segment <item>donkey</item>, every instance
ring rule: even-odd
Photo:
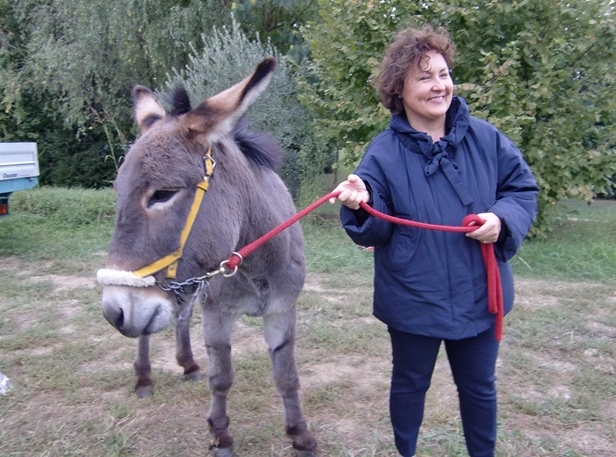
[[[296,303],[305,279],[305,261],[301,228],[294,224],[243,259],[240,268],[226,268],[224,259],[241,247],[245,246],[295,214],[295,208],[288,190],[276,172],[283,150],[268,136],[249,131],[241,120],[247,110],[268,85],[276,65],[274,57],[266,57],[247,78],[191,109],[185,89],[176,90],[168,113],[150,89],[138,85],[133,89],[134,111],[140,135],[127,154],[114,184],[117,195],[116,219],[105,268],[96,274],[103,287],[102,308],[104,317],[124,336],[139,338],[139,357],[136,363],[138,393],[149,395],[148,335],[158,332],[178,319],[178,362],[185,367],[185,374],[198,378],[199,367],[193,359],[188,338],[188,320],[193,302],[199,300],[202,312],[202,327],[207,353],[207,374],[212,395],[207,421],[213,438],[214,456],[233,456],[233,439],[230,435],[226,401],[234,377],[231,358],[231,335],[234,324],[241,315],[262,316],[275,384],[282,399],[286,432],[300,456],[313,456],[317,444],[303,416],[299,395],[299,381],[295,361]]]

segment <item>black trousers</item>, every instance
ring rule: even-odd
[[[445,340],[405,333],[389,328],[392,347],[393,366],[390,395],[390,412],[396,446],[402,457],[411,457],[415,455],[418,434],[423,418],[426,392],[428,391],[441,343],[444,341],[447,355],[454,381],[457,387],[462,424],[468,452],[471,457],[494,457],[496,435],[497,397],[495,383],[495,370],[499,344],[495,339],[493,328],[474,337],[460,340]]]

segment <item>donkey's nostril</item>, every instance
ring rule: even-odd
[[[115,321],[113,325],[118,329],[120,329],[123,327],[124,321],[124,317],[123,310],[120,308],[118,313],[114,320]]]
[[[103,311],[103,315],[110,324],[119,330],[120,330],[124,324],[124,317],[123,310],[120,308],[116,309],[106,309]]]

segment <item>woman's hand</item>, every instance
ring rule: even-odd
[[[370,200],[370,195],[363,181],[356,175],[350,174],[347,180],[340,183],[334,191],[340,193],[337,198],[330,198],[329,201],[333,205],[337,199],[344,205],[354,210],[359,209],[361,201],[366,202]]]
[[[495,243],[499,236],[502,224],[500,219],[495,213],[481,213],[476,215],[484,220],[484,224],[474,231],[466,233],[466,236],[477,240],[483,243]],[[471,226],[476,224],[472,222]]]

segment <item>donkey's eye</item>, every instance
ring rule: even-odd
[[[164,203],[170,200],[178,191],[174,190],[166,189],[168,190],[159,190],[154,192],[154,193],[150,198],[148,202],[148,208],[158,203]]]

